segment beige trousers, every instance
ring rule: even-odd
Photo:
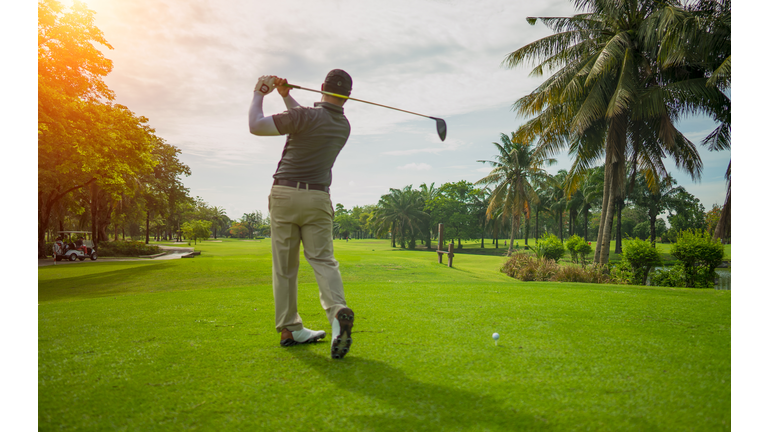
[[[305,257],[313,269],[319,289],[320,302],[331,324],[339,309],[346,307],[342,282],[338,262],[334,259],[333,246],[333,217],[334,213],[329,193],[320,191],[274,185],[271,190],[269,201],[271,228],[273,291],[275,303],[276,328],[279,333],[284,327],[291,331],[297,331],[303,328],[302,320],[298,312],[298,277],[300,243],[303,243]]]

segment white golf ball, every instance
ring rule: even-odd
[[[493,333],[492,337],[493,337],[494,340],[498,340],[500,337],[501,336],[497,333]]]

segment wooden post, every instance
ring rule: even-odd
[[[451,267],[452,267],[453,258],[454,254],[453,252],[454,248],[454,244],[452,241],[448,246],[448,266]]]
[[[439,223],[438,228],[438,261],[441,265],[442,263],[442,255],[444,239],[444,225],[443,223]]]

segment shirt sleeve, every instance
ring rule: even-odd
[[[279,133],[282,135],[290,134],[300,132],[304,126],[305,114],[306,109],[303,107],[297,107],[272,116],[276,127]]]

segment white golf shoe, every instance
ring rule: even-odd
[[[283,329],[281,333],[281,346],[285,347],[300,344],[312,343],[317,342],[319,339],[323,339],[326,335],[325,331],[315,331],[303,328],[298,331],[290,331],[287,329]]]

